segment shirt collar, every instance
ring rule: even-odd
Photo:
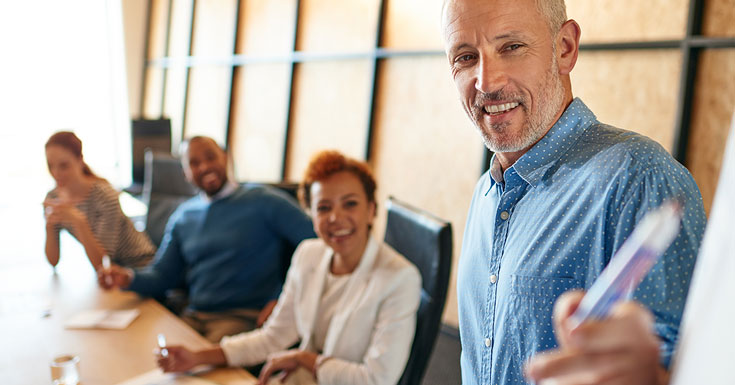
[[[239,185],[233,182],[228,179],[220,190],[214,195],[210,197],[205,193],[201,191],[200,195],[204,201],[209,203],[217,201],[225,198],[233,194],[237,189]]]
[[[576,142],[587,128],[597,121],[596,117],[580,98],[574,98],[563,114],[546,134],[527,152],[518,159],[512,167],[519,176],[530,185],[535,187],[549,168],[555,164]],[[500,171],[500,167],[495,155],[492,156],[489,175],[491,183],[487,192],[497,183],[503,183],[504,178]]]

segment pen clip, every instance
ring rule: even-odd
[[[102,265],[105,282],[108,286],[112,286],[112,278],[109,274],[111,266],[111,261],[109,256],[107,255],[103,255],[102,258]]]
[[[160,354],[163,358],[168,357],[168,351],[166,348],[166,340],[165,336],[161,333],[160,332],[157,336],[157,342],[160,349]]]

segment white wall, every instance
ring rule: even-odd
[[[130,180],[130,134],[123,45],[120,0],[26,0],[0,2],[0,50],[3,58],[0,63],[0,178],[2,185],[0,192],[0,211],[8,201],[16,199],[32,199],[41,202],[46,191],[53,183],[46,169],[43,145],[50,134],[61,129],[72,129],[83,141],[85,159],[95,171],[118,186],[126,186]]]

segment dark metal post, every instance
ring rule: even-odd
[[[231,80],[229,86],[229,106],[226,121],[225,144],[225,150],[229,153],[231,146],[230,144],[231,140],[230,136],[232,132],[232,125],[233,127],[232,117],[236,108],[233,90],[235,86],[236,72],[240,69],[231,62],[229,65],[231,66]],[[233,55],[237,55],[237,50],[239,39],[240,21],[241,23],[240,14],[241,4],[242,0],[238,0],[237,2],[235,18],[234,39],[233,47],[232,51]]]
[[[290,137],[290,131],[294,93],[294,75],[296,64],[294,57],[297,47],[298,32],[300,15],[300,0],[295,0],[296,2],[294,20],[293,47],[290,57],[290,68],[287,75],[288,81],[288,95],[284,136],[283,154],[281,176],[282,181],[286,179],[286,173],[288,157],[288,152]]]
[[[371,58],[371,86],[369,90],[369,96],[368,117],[365,140],[366,140],[364,159],[369,162],[372,157],[372,151],[373,135],[375,124],[376,107],[378,95],[379,70],[380,60],[377,53],[380,49],[382,44],[383,28],[386,12],[386,0],[379,0],[378,18],[376,28],[375,43]]]
[[[184,85],[184,94],[183,107],[181,121],[181,129],[182,127],[181,136],[182,141],[185,137],[186,129],[186,118],[188,106],[188,102],[189,86],[191,74],[191,65],[186,65],[186,77]],[[189,58],[191,58],[193,53],[193,40],[195,28],[196,20],[196,8],[197,0],[192,0],[191,19],[191,25],[188,44],[189,44],[188,51]]]
[[[691,116],[695,90],[695,84],[698,60],[700,48],[693,47],[691,43],[693,38],[701,34],[703,4],[703,0],[691,0],[690,2],[686,35],[684,39],[681,43],[682,61],[682,69],[680,79],[680,90],[678,102],[674,136],[673,155],[680,163],[686,165],[686,154],[691,126]]]
[[[143,53],[142,68],[139,107],[139,116],[141,119],[144,115],[147,81],[147,62],[149,54],[151,35],[152,13],[152,0],[148,0],[146,10],[146,23],[145,40],[143,46]]]
[[[171,25],[172,14],[171,9],[173,5],[173,0],[169,0],[166,25],[165,44],[164,52],[167,59],[170,55],[170,47]],[[166,96],[166,91],[167,79],[168,67],[163,67],[162,83],[161,104],[160,108],[161,114],[161,118],[163,118]]]

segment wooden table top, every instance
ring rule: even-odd
[[[164,333],[169,344],[179,344],[197,349],[211,345],[207,341],[182,321],[154,300],[141,298],[134,293],[115,291],[106,292],[97,287],[95,273],[85,256],[78,255],[62,255],[61,262],[55,271],[42,259],[35,258],[27,263],[16,260],[11,263],[0,264],[0,383],[16,385],[51,384],[49,364],[53,357],[64,354],[74,354],[80,357],[80,378],[83,385],[113,385],[156,368],[153,352],[157,333]],[[133,309],[140,309],[139,317],[125,330],[70,330],[63,327],[67,319],[81,311],[93,309]],[[224,385],[255,384],[254,377],[242,369],[215,369],[202,377]]]

